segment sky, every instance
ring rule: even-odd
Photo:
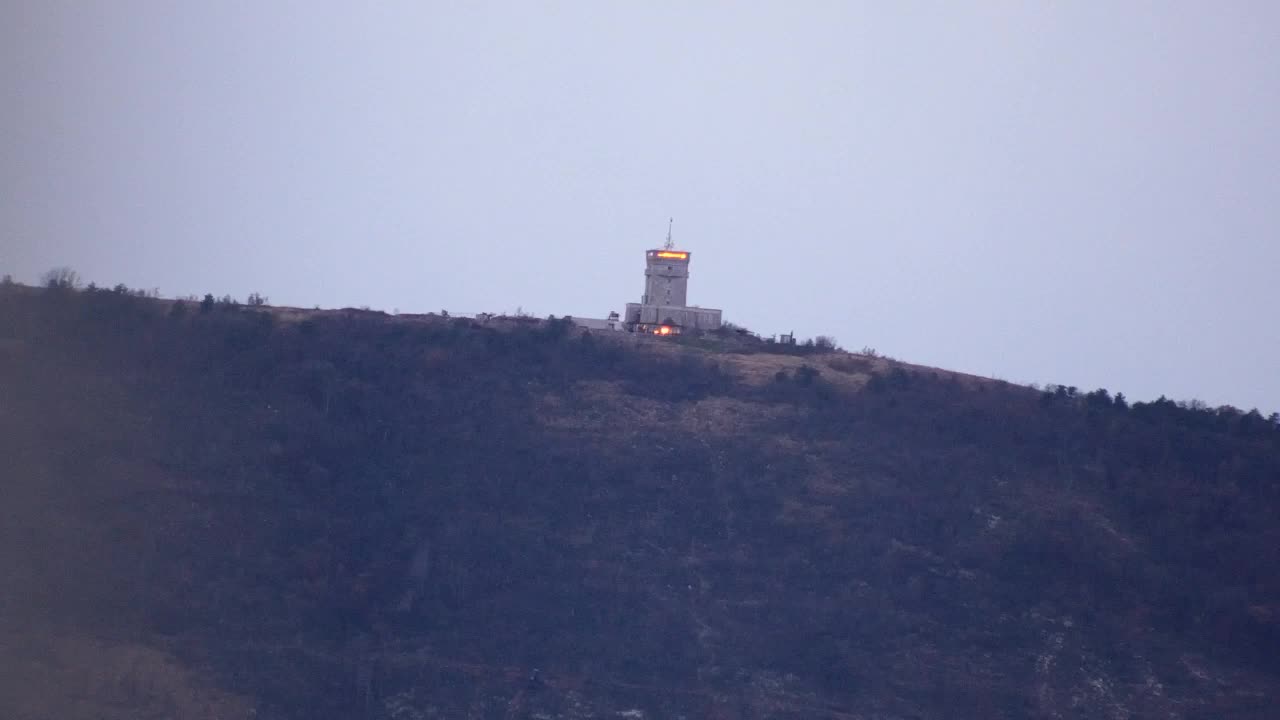
[[[0,5],[0,271],[26,283],[62,264],[101,284],[159,289],[166,296],[263,293],[275,304],[368,307],[389,311],[511,312],[599,317],[640,299],[645,250],[661,245],[672,217],[676,245],[691,252],[690,303],[723,309],[726,320],[763,334],[833,335],[844,347],[1015,382],[1108,388],[1136,399],[1171,398],[1280,411],[1280,3],[1270,2],[607,2],[411,2],[91,0],[5,0]]]

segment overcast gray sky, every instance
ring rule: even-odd
[[[671,216],[678,245],[693,252],[690,302],[724,309],[726,319],[763,333],[831,334],[852,350],[868,346],[904,360],[1019,381],[1103,387],[1143,400],[1160,395],[1280,411],[1280,248],[1280,2],[589,2],[557,3],[94,0],[2,0],[0,14],[0,270],[29,283],[50,266],[67,264],[97,283],[159,288],[166,295],[261,292],[281,304],[470,312],[512,310],[600,317],[642,294],[643,251],[661,243]]]

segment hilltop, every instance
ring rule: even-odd
[[[40,290],[0,287],[0,457],[6,458],[0,565],[7,589],[0,612],[0,716],[20,718],[855,718],[1268,718],[1280,697],[1280,426],[1256,413],[1126,401],[1105,391],[1041,390],[848,352],[770,346],[733,330],[673,342],[618,333],[584,333],[568,321],[407,316],[165,301],[109,291]]]

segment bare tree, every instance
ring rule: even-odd
[[[42,275],[41,282],[45,287],[55,289],[74,289],[79,287],[81,282],[78,273],[71,268],[66,266],[62,266],[53,268]]]

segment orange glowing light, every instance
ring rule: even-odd
[[[688,252],[668,251],[660,251],[656,253],[656,257],[663,258],[682,259],[688,259]]]
[[[655,334],[662,335],[668,335],[672,333],[672,328],[668,326],[662,326],[654,330]]]

